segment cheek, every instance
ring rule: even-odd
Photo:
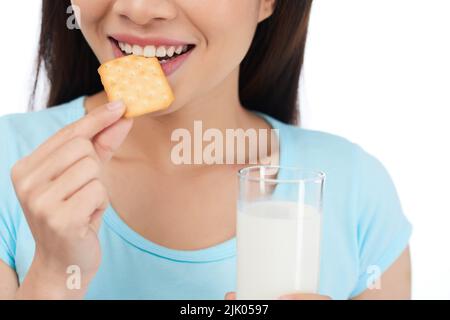
[[[258,15],[259,1],[255,0],[217,0],[211,2],[207,5],[203,5],[203,9],[197,14],[198,27],[204,35],[211,48],[227,48],[228,50],[249,45],[257,25]]]
[[[90,43],[96,39],[93,39],[95,31],[101,29],[101,24],[104,18],[108,13],[109,9],[114,1],[114,0],[71,0],[72,6],[77,6],[77,10],[79,14],[79,19],[81,30],[85,36],[86,40]]]
[[[195,10],[187,10],[192,21],[203,37],[198,55],[201,56],[203,69],[202,67],[200,72],[204,72],[203,77],[206,78],[216,84],[232,71],[239,66],[249,49],[257,26],[258,20],[259,0],[221,0],[209,1],[197,0],[198,4]],[[217,79],[210,79],[213,77],[217,77]]]
[[[82,24],[86,24],[92,23],[100,19],[107,11],[110,6],[113,2],[113,0],[94,0],[96,1],[88,0],[71,0],[72,5],[78,7],[79,9]]]
[[[101,29],[105,19],[104,19],[113,3],[115,0],[71,0],[72,5],[77,7],[79,13],[80,27],[82,33],[99,60],[102,62],[106,60],[105,50],[104,48],[107,43],[101,38],[102,34]]]

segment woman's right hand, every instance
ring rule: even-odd
[[[109,203],[107,192],[100,179],[102,167],[110,159],[126,138],[132,126],[132,120],[122,119],[125,109],[122,103],[116,102],[95,109],[81,119],[62,129],[36,149],[33,153],[18,161],[12,169],[11,176],[14,187],[36,244],[34,259],[23,285],[31,291],[21,297],[40,296],[38,285],[49,286],[42,291],[49,291],[52,283],[55,287],[66,286],[67,270],[70,266],[76,266],[80,273],[82,282],[86,287],[99,268],[101,257],[100,245],[97,234],[99,229],[102,215]],[[53,296],[44,294],[45,298]]]

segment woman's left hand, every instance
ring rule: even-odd
[[[278,298],[280,300],[331,300],[331,298],[330,297],[316,294],[293,293],[285,295],[284,295]],[[236,293],[234,292],[230,292],[225,295],[225,300],[236,300]]]

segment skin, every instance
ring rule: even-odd
[[[201,165],[175,165],[170,160],[170,153],[173,146],[170,136],[174,129],[185,128],[192,131],[194,120],[202,120],[204,129],[213,128],[221,130],[237,128],[271,129],[269,124],[256,115],[245,110],[239,101],[238,92],[239,66],[249,48],[258,23],[269,17],[273,12],[274,0],[172,0],[72,0],[81,10],[80,24],[82,32],[101,63],[114,59],[112,48],[107,37],[113,33],[126,33],[143,37],[160,36],[179,39],[195,44],[196,48],[184,65],[168,78],[177,100],[168,110],[130,120],[123,119],[124,107],[120,105],[114,111],[108,110],[106,96],[103,91],[85,100],[86,116],[58,132],[32,153],[14,165],[11,175],[13,184],[36,243],[36,252],[28,274],[19,288],[16,272],[0,261],[0,298],[35,299],[82,299],[100,264],[101,250],[97,235],[104,210],[109,203],[129,226],[144,237],[166,247],[181,250],[192,250],[204,248],[226,241],[235,235],[236,172],[242,165],[213,166]],[[398,296],[409,297],[409,278],[387,277],[384,296],[388,297],[402,288]],[[74,264],[81,266],[82,286],[80,290],[67,290],[65,284],[67,278],[66,267]],[[409,256],[402,256],[391,268],[394,274],[403,275],[409,272]],[[279,154],[275,152],[270,156],[276,165]],[[212,190],[219,180],[221,192]],[[292,298],[304,299],[304,296],[295,294]]]

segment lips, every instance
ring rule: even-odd
[[[155,57],[159,60],[162,67],[167,77],[168,76],[176,71],[183,63],[195,48],[195,45],[179,41],[161,38],[145,39],[126,36],[115,36],[109,38],[113,46],[114,55],[117,58],[128,55],[136,55],[150,58]]]

